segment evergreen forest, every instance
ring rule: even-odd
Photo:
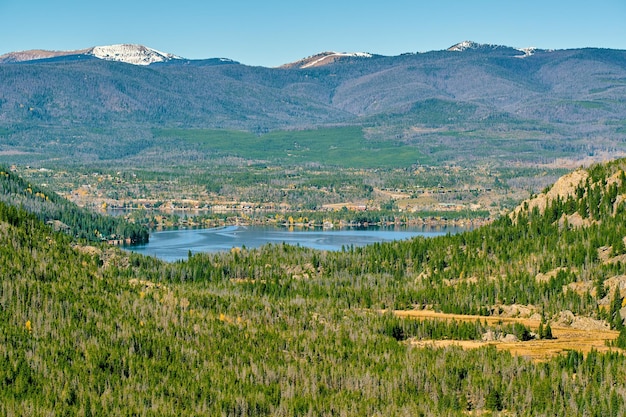
[[[575,171],[490,224],[461,234],[352,247],[334,253],[275,243],[258,249],[234,248],[231,252],[190,255],[185,261],[170,263],[124,251],[92,237],[97,233],[147,237],[144,231],[120,220],[91,216],[3,170],[0,216],[0,414],[10,416],[32,415],[121,416],[458,416],[469,415],[566,416],[620,416],[626,414],[626,332],[623,325],[621,283],[626,273],[626,159]],[[606,349],[584,352],[573,348],[541,361],[499,349],[494,343],[467,350],[453,343],[442,346],[417,341],[480,340],[486,332],[514,335],[520,344],[538,338],[552,339],[551,323],[567,310],[574,316],[596,320],[621,333]],[[532,306],[543,319],[540,332],[518,324],[491,324],[486,321],[510,305]],[[400,316],[397,311],[424,311],[477,316],[478,320],[418,320]],[[70,232],[55,231],[53,219],[68,225]]]

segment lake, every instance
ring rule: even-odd
[[[323,250],[337,251],[350,245],[361,246],[379,242],[408,239],[418,236],[432,237],[450,233],[455,234],[469,229],[452,226],[423,226],[396,228],[348,228],[324,230],[320,229],[290,229],[258,226],[228,226],[212,229],[183,229],[153,232],[150,236],[149,244],[129,247],[130,251],[156,257],[169,262],[187,258],[189,250],[193,253],[229,251],[234,247],[256,248],[269,243],[279,244],[284,243]]]

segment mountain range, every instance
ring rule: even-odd
[[[507,161],[530,160],[534,162],[564,157],[576,159],[596,155],[621,155],[626,149],[626,51],[594,48],[562,50],[519,49],[505,46],[462,42],[443,51],[386,56],[369,53],[326,52],[275,68],[248,66],[226,58],[191,60],[138,45],[115,45],[68,52],[34,51],[12,53],[0,56],[0,152],[33,156],[34,161],[43,154],[66,155],[103,159],[138,153],[155,143],[154,128],[243,130],[261,134],[273,130],[312,129],[345,125],[362,127],[366,138],[414,145],[446,162],[470,158],[477,149],[490,149],[489,158],[499,155]]]
[[[122,62],[135,65],[148,65],[162,63],[180,63],[194,61],[172,54],[163,52],[139,44],[114,44],[116,45],[98,46],[77,50],[66,51],[34,50],[11,52],[0,56],[0,63],[14,63],[55,59],[60,58],[68,59],[95,58],[104,60]],[[279,68],[294,68],[305,69],[327,65],[346,58],[371,58],[376,55],[366,52],[341,52],[327,51],[290,63],[284,64]],[[464,41],[449,47],[447,51],[461,52],[468,50],[482,50],[507,48],[499,45],[480,44],[472,41]],[[522,53],[521,57],[528,56],[535,52],[537,48],[516,49]],[[222,61],[236,62],[222,57]]]

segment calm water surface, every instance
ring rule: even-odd
[[[151,233],[149,243],[145,245],[134,246],[128,249],[134,252],[156,257],[169,262],[187,258],[188,253],[229,251],[234,247],[256,248],[268,243],[280,244],[284,243],[323,250],[335,251],[351,245],[362,246],[378,242],[408,239],[417,236],[433,237],[450,233],[458,233],[468,229],[457,227],[430,227],[384,228],[312,230],[290,230],[279,228],[256,226],[227,226],[227,227],[208,229],[184,229],[155,232]]]

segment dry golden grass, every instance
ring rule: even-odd
[[[427,194],[414,198],[404,198],[396,201],[396,203],[400,209],[405,210],[428,209],[432,209],[438,206],[439,203],[437,199]]]
[[[585,354],[593,349],[602,352],[616,349],[606,346],[606,340],[614,340],[620,332],[609,330],[584,330],[554,325],[551,325],[553,336],[557,339],[549,340],[538,340],[511,342],[493,341],[429,340],[411,341],[414,346],[429,346],[442,347],[454,345],[467,349],[476,348],[493,344],[499,350],[507,350],[513,354],[528,357],[536,361],[546,360],[568,350],[577,350]],[[426,319],[450,320],[475,322],[477,319],[490,325],[495,325],[499,323],[521,323],[536,332],[541,321],[527,318],[520,318],[462,315],[439,313],[428,310],[400,310],[394,312],[397,316],[421,320]]]

